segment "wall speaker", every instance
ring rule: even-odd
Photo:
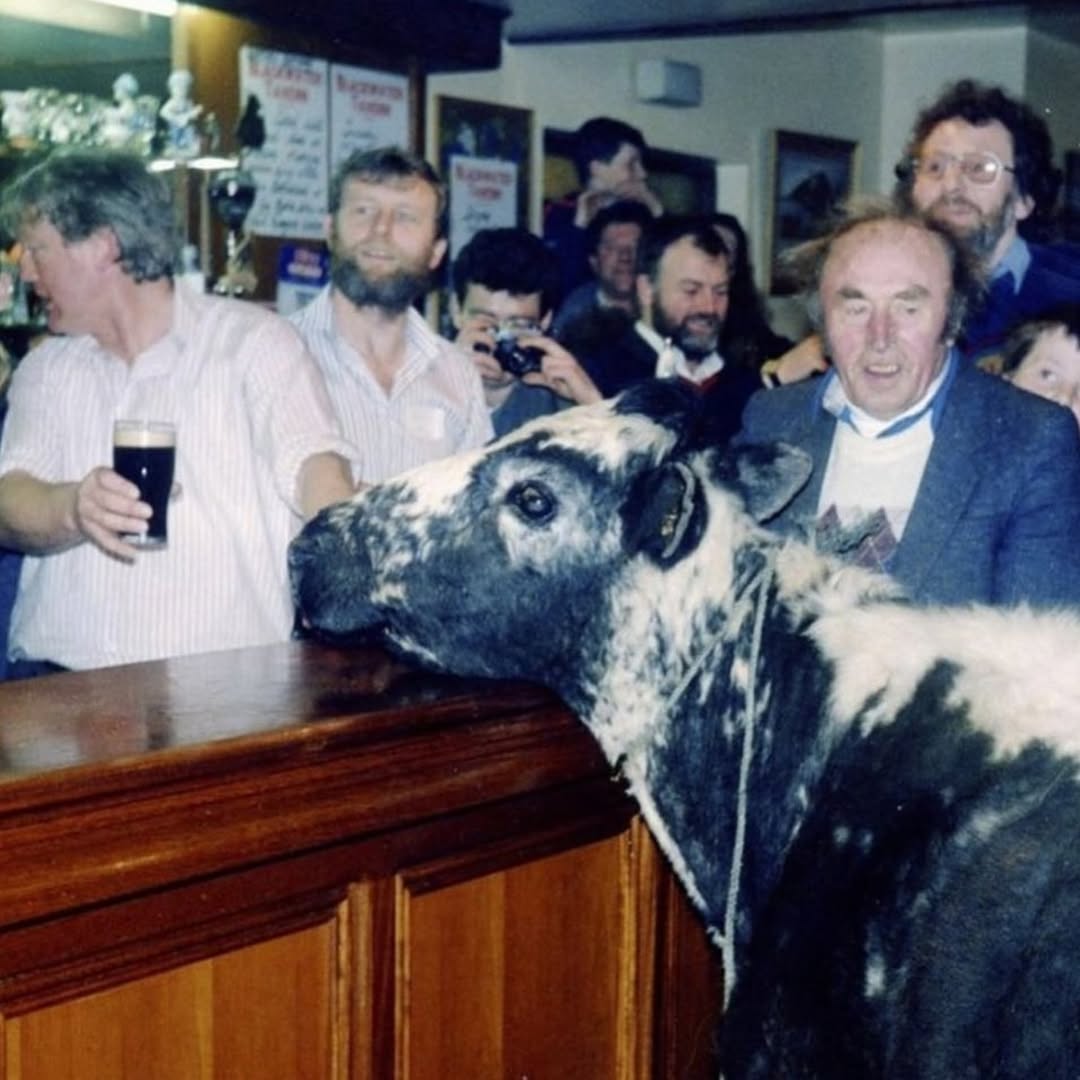
[[[682,107],[697,106],[701,104],[701,70],[697,65],[663,59],[648,59],[637,62],[635,70],[635,91],[638,100],[642,102]]]

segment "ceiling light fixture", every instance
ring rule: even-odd
[[[94,2],[107,6],[123,8],[138,12],[170,18],[176,15],[179,5],[177,0],[94,0]]]

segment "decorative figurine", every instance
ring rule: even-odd
[[[196,156],[200,151],[200,137],[195,122],[202,112],[202,106],[194,103],[191,96],[193,77],[186,69],[177,69],[170,73],[167,82],[169,96],[159,109],[159,115],[165,126],[163,151],[166,156],[178,159],[184,159]]]
[[[22,149],[32,146],[35,142],[34,117],[26,91],[4,90],[0,92],[0,102],[3,106],[0,121],[5,139],[11,146]]]

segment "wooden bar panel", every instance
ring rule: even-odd
[[[334,979],[334,923],[330,923],[239,950],[28,1014],[7,1024],[7,1080],[116,1080],[119,1076],[160,1080],[253,1080],[256,1076],[322,1080],[331,1077],[331,1007]]]
[[[584,728],[548,693],[536,687],[445,679],[410,670],[376,650],[342,651],[297,643],[0,685],[0,1080],[223,1080],[425,1080],[438,1077],[628,1080],[715,1077],[712,1043],[719,997],[711,952],[656,849]]]
[[[627,840],[619,837],[429,892],[415,891],[403,880],[400,907],[400,1055],[397,1075],[404,1080],[436,1080],[450,1076],[558,1076],[573,1080],[616,1075],[620,1029],[619,988],[622,975],[620,928],[630,912],[622,868]]]

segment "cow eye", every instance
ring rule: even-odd
[[[510,504],[528,521],[536,523],[545,523],[553,517],[556,509],[556,500],[548,489],[536,482],[526,482],[515,485],[510,491],[508,497]]]

